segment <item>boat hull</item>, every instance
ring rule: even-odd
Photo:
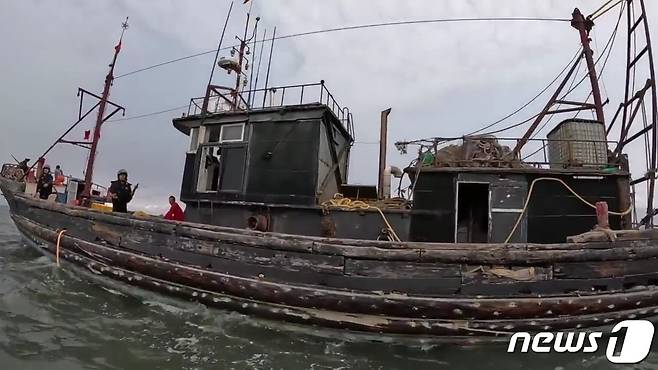
[[[13,191],[6,180],[0,180],[0,186],[10,201],[12,219],[21,232],[49,253],[109,279],[212,306],[275,320],[367,332],[424,336],[499,338],[520,331],[528,332],[598,328],[625,319],[652,317],[658,315],[658,243],[653,232],[634,234],[632,239],[574,244],[528,245],[476,245],[407,243],[330,239],[258,232],[113,214],[37,200]]]

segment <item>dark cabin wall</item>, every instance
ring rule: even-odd
[[[327,191],[331,196],[338,191],[338,184],[346,182],[347,160],[352,139],[340,122],[325,106],[317,106],[283,108],[274,110],[245,112],[228,112],[204,118],[188,118],[174,122],[179,128],[184,126],[187,130],[202,126],[199,137],[208,139],[211,128],[227,124],[246,122],[244,142],[220,143],[218,191],[198,192],[197,186],[204,140],[196,147],[192,144],[186,156],[183,182],[181,188],[181,199],[187,204],[186,217],[188,221],[244,228],[248,218],[258,212],[258,207],[263,207],[271,217],[271,231],[313,235],[321,235],[323,217],[310,217],[321,210],[316,206],[322,200],[318,199],[320,163],[324,165],[324,175],[332,173],[331,169],[341,168],[340,176],[328,176],[330,186]],[[382,228],[380,214],[362,215],[356,214],[348,216],[338,216],[332,221],[339,237],[363,237],[367,239],[377,238]],[[400,215],[390,220],[403,239],[409,234],[409,217]],[[323,151],[323,161],[319,156],[319,151]],[[213,137],[219,137],[216,129]],[[335,159],[341,157],[337,165]]]
[[[489,214],[488,237],[488,242],[504,242],[517,220],[524,202],[527,189],[527,183],[524,175],[504,174],[433,172],[423,172],[420,177],[414,193],[414,209],[412,213],[411,230],[411,239],[415,241],[436,242],[455,242],[455,227],[457,187],[459,183],[476,183],[487,184],[489,189],[488,204],[483,205]],[[526,240],[526,224],[524,218],[512,237],[511,242],[522,242]]]
[[[222,201],[226,200],[281,204],[317,205],[320,164],[318,153],[322,144],[326,163],[325,174],[334,166],[337,155],[342,151],[342,159],[337,167],[342,168],[339,180],[334,176],[328,176],[333,192],[329,188],[330,197],[339,190],[337,184],[346,181],[347,161],[351,141],[349,134],[327,107],[320,105],[313,105],[251,112],[227,112],[204,118],[200,117],[175,120],[175,124],[181,131],[202,127],[200,137],[208,139],[211,128],[227,124],[246,122],[244,143],[221,143],[220,180],[218,192],[197,192],[197,184],[203,139],[197,150],[192,144],[186,158],[181,194],[184,201],[193,205],[197,200]],[[244,163],[241,169],[238,163]]]
[[[245,200],[263,202],[282,202],[292,204],[314,204],[317,179],[317,170],[320,120],[316,119],[289,121],[263,122],[252,124],[252,136],[249,144],[248,181],[246,189]]]
[[[194,188],[196,184],[196,175],[197,153],[186,153],[181,190],[180,199],[186,199],[190,198],[194,196]]]
[[[595,210],[578,199],[561,184],[554,181],[538,181],[535,185],[530,201],[527,214],[528,221],[528,242],[539,243],[560,243],[566,241],[566,237],[590,231],[597,224]],[[620,211],[618,176],[582,176],[576,179],[572,176],[551,175],[550,177],[560,178],[591,204],[600,201],[606,201],[610,211]],[[609,215],[611,229],[620,229],[620,216]],[[542,175],[528,175],[529,183]]]
[[[601,175],[597,176],[553,173],[498,173],[458,172],[422,172],[414,194],[414,208],[412,214],[410,239],[415,241],[438,242],[454,242],[454,236],[457,188],[461,182],[487,184],[489,191],[489,218],[488,243],[504,243],[522,211],[532,181],[540,177],[559,178],[590,202],[607,201],[610,211],[619,211],[627,208],[628,204],[620,205],[619,201],[629,193],[624,188],[628,186],[627,175]],[[564,243],[568,237],[590,231],[597,223],[595,210],[581,201],[558,182],[541,180],[536,183],[526,211],[510,241],[515,242],[548,243]],[[613,229],[621,229],[621,217],[609,215],[610,225]]]
[[[440,174],[436,173],[421,173],[416,185],[414,193],[414,208],[412,212],[410,230],[410,239],[414,241],[425,242],[454,242],[455,196],[455,181],[456,175],[452,173],[444,173]]]
[[[378,212],[357,212],[338,210],[333,210],[326,212],[316,207],[263,206],[238,204],[223,204],[219,205],[209,201],[200,201],[193,204],[188,204],[186,211],[186,221],[204,223],[220,226],[239,228],[247,228],[249,216],[263,215],[268,218],[270,225],[270,231],[280,233],[324,237],[351,238],[355,239],[376,240],[386,226],[384,221]],[[410,220],[408,211],[386,212],[386,218],[402,241],[408,241]]]
[[[347,165],[349,154],[350,144],[338,131],[333,123],[326,118],[320,123],[318,155],[318,170],[317,187],[318,203],[321,203],[332,198],[339,190],[341,185],[347,183],[348,176],[347,171],[348,167]],[[336,175],[338,170],[340,176]]]

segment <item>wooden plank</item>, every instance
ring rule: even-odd
[[[377,277],[397,279],[422,278],[461,277],[461,271],[459,265],[428,263],[418,263],[399,261],[377,261],[346,258],[344,271],[345,275],[367,277]]]
[[[574,263],[557,263],[553,265],[555,279],[586,279],[616,277],[621,277],[631,275],[649,274],[658,272],[658,259],[652,258],[643,260],[617,261],[588,262]]]
[[[533,295],[538,296],[549,295],[570,294],[582,292],[601,292],[618,291],[622,289],[624,282],[622,278],[611,278],[607,279],[574,279],[550,280],[527,282],[505,282],[501,283],[477,282],[463,284],[460,294],[473,296],[484,295],[488,297],[498,297],[521,296]]]
[[[556,262],[571,262],[605,260],[618,260],[652,258],[658,256],[658,243],[653,240],[620,241],[616,243],[573,244],[571,249],[547,249],[525,250],[518,248],[508,248],[501,244],[485,245],[488,249],[477,248],[472,250],[464,249],[455,250],[433,249],[384,249],[377,247],[357,247],[312,241],[290,241],[271,234],[264,234],[260,236],[250,236],[234,235],[203,230],[197,230],[195,237],[200,240],[213,241],[221,240],[226,242],[253,247],[331,255],[365,259],[406,261],[415,262],[501,264],[535,265]],[[138,231],[147,230],[173,236],[179,233],[181,226],[169,223],[164,225],[136,220],[125,219],[122,221],[132,221],[125,224]],[[66,217],[53,217],[57,219],[66,219]],[[191,237],[189,233],[180,235]]]
[[[141,230],[148,230],[170,234],[173,226],[176,234],[210,241],[218,240],[256,247],[303,252],[308,252],[365,259],[452,263],[509,264],[538,264],[556,262],[567,262],[637,259],[658,257],[658,243],[654,240],[636,240],[611,243],[605,249],[589,248],[590,244],[560,244],[565,249],[551,250],[526,250],[524,245],[507,246],[502,244],[482,245],[471,250],[462,246],[457,249],[443,249],[442,245],[430,244],[437,248],[414,248],[414,243],[405,244],[409,249],[390,248],[391,243],[361,241],[360,246],[340,244],[355,241],[342,241],[338,243],[332,239],[325,239],[331,242],[320,242],[321,238],[291,237],[280,234],[267,233],[258,235],[248,235],[237,232],[220,232],[204,230],[181,224],[139,220],[110,214],[102,214],[59,206],[20,197],[21,201],[82,218],[89,217],[95,220],[111,224],[121,224]]]

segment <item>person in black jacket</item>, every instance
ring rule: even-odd
[[[127,204],[132,200],[135,190],[137,190],[137,185],[133,191],[131,188],[131,184],[127,182],[128,172],[123,169],[118,171],[117,176],[117,180],[111,182],[111,185],[108,191],[108,195],[112,200],[113,208],[113,212],[127,213]]]
[[[37,191],[39,198],[43,200],[47,200],[52,193],[53,189],[53,177],[50,171],[50,167],[51,166],[47,165],[43,167],[42,173],[37,182]]]

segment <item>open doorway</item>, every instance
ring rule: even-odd
[[[455,239],[457,243],[486,243],[488,240],[489,226],[489,184],[483,183],[458,182],[456,210],[457,208]]]

